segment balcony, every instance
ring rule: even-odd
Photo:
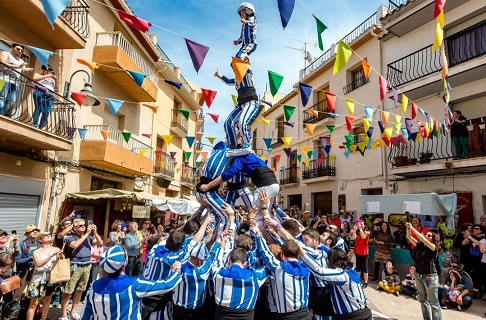
[[[108,125],[85,125],[84,128],[88,130],[84,140],[81,141],[79,159],[80,162],[94,165],[108,169],[132,175],[138,175],[143,174],[150,175],[152,172],[152,160],[153,152],[151,147],[132,136],[127,144],[121,132],[121,131]],[[102,130],[109,130],[109,135],[106,142],[100,132]],[[142,158],[141,151],[145,151],[145,154]]]
[[[298,185],[300,180],[297,173],[300,168],[296,168],[290,167],[292,168],[286,168],[285,170],[281,170],[280,173],[280,178],[279,182],[281,186],[290,185]]]
[[[16,100],[13,104],[7,105],[4,99],[1,100],[4,107],[3,115],[0,115],[0,127],[1,147],[10,149],[25,150],[33,149],[41,150],[69,151],[72,145],[72,140],[76,132],[75,115],[75,104],[52,91],[47,92],[53,103],[50,111],[44,118],[37,107],[38,103],[37,99],[45,97],[43,91],[37,90],[44,88],[40,84],[8,67],[4,67],[4,70],[0,69],[1,76],[8,81],[4,86],[15,83],[17,88]],[[36,124],[40,126],[34,126],[33,119],[39,112],[39,116]]]
[[[370,82],[369,78],[363,77],[361,77],[343,87],[343,91],[344,95],[345,95],[361,87]]]
[[[175,176],[175,171],[174,160],[171,156],[171,155],[164,152],[161,152],[161,154],[160,158],[156,158],[155,163],[153,168],[153,172],[155,175],[159,175],[166,179],[173,180]]]
[[[188,132],[188,120],[178,112],[179,111],[173,109],[172,117],[170,126],[170,130],[174,132],[178,137],[184,138],[187,136]]]
[[[334,166],[335,160],[327,158],[322,161],[320,167],[315,160],[310,161],[310,165],[306,169],[302,171],[302,179],[305,180],[317,178],[322,177],[334,177],[336,174],[335,164]]]
[[[96,34],[96,43],[93,52],[93,61],[102,64],[98,69],[106,77],[110,79],[131,96],[138,102],[155,102],[157,98],[158,87],[157,86],[157,76],[148,63],[124,35],[120,32],[105,32]],[[142,86],[138,86],[129,73],[123,70],[129,70],[143,73],[147,75],[142,84]]]
[[[304,124],[311,124],[316,123],[331,116],[328,114],[329,110],[327,106],[327,99],[326,101],[325,99],[320,101],[312,106],[304,110],[303,121]],[[315,115],[310,114],[306,111],[313,110],[318,111],[318,117],[313,116]]]
[[[189,187],[194,187],[196,183],[195,182],[195,174],[196,168],[194,168],[190,166],[187,166],[182,169],[181,179],[180,180],[181,185],[183,185]]]
[[[90,34],[90,29],[88,21],[89,11],[89,6],[85,0],[72,0],[66,9],[61,13],[60,18],[56,19],[52,27],[46,17],[41,1],[35,0],[25,0],[20,3],[17,1],[0,1],[0,12],[2,12],[2,19],[0,19],[0,30],[10,30],[15,29],[17,39],[30,39],[30,44],[40,47],[50,47],[64,49],[83,49]],[[38,41],[33,39],[41,39]]]

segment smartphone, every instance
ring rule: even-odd
[[[87,224],[90,225],[94,224],[93,223],[93,221],[91,220],[87,220]]]
[[[16,230],[12,230],[11,233],[12,235],[16,235],[17,233],[17,231]]]

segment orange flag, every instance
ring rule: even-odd
[[[250,66],[250,63],[235,57],[232,57],[232,67],[235,74],[235,77],[237,84],[241,83],[241,82]]]
[[[389,114],[390,113],[386,111],[382,111],[382,122],[384,126],[386,126],[388,122]]]
[[[315,129],[316,124],[306,124],[306,129],[309,136],[312,136]]]
[[[110,133],[110,131],[108,130],[100,130],[101,133],[105,141],[106,141]]]
[[[308,112],[308,113],[316,117],[317,119],[318,115],[318,112],[316,110],[310,109],[306,111]]]
[[[88,66],[92,71],[93,72],[100,67],[100,64],[98,63],[93,62],[84,60],[82,59],[76,59],[78,63]]]
[[[154,106],[146,104],[143,104],[143,106],[145,106],[149,108],[155,113],[157,113],[158,107],[159,106]]]
[[[369,77],[372,66],[369,64],[368,64],[366,60],[362,59],[361,61],[365,77],[367,78]]]
[[[208,154],[208,152],[204,151],[206,152],[201,152],[200,154],[203,160],[206,161]]]
[[[442,70],[441,79],[445,79],[447,77],[448,73],[448,61],[445,52],[445,46],[444,43],[441,47],[442,55]]]

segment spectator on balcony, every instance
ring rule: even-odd
[[[33,115],[33,123],[34,127],[44,128],[47,123],[47,120],[54,102],[54,98],[51,93],[54,92],[55,87],[57,78],[51,66],[42,65],[42,74],[34,73],[33,80],[39,83],[41,86],[36,86],[36,89],[33,93],[35,108]],[[41,117],[40,124],[39,121],[40,116]]]
[[[0,79],[6,80],[0,94],[0,115],[2,115],[10,113],[12,105],[16,102],[20,77],[22,72],[28,72],[33,70],[33,68],[27,68],[27,63],[22,60],[21,57],[24,50],[24,46],[14,42],[11,47],[11,52],[3,51],[0,54]]]
[[[468,141],[468,135],[469,135],[467,127],[467,120],[458,109],[453,112],[453,120],[450,126],[450,129],[452,141],[455,147],[455,156],[454,160],[461,158],[466,158],[469,156]]]

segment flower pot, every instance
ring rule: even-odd
[[[417,163],[417,159],[415,158],[410,158],[407,160],[407,164],[410,166],[412,165],[416,165]]]
[[[396,167],[407,166],[408,164],[408,157],[406,156],[398,156],[394,158],[395,164]]]

